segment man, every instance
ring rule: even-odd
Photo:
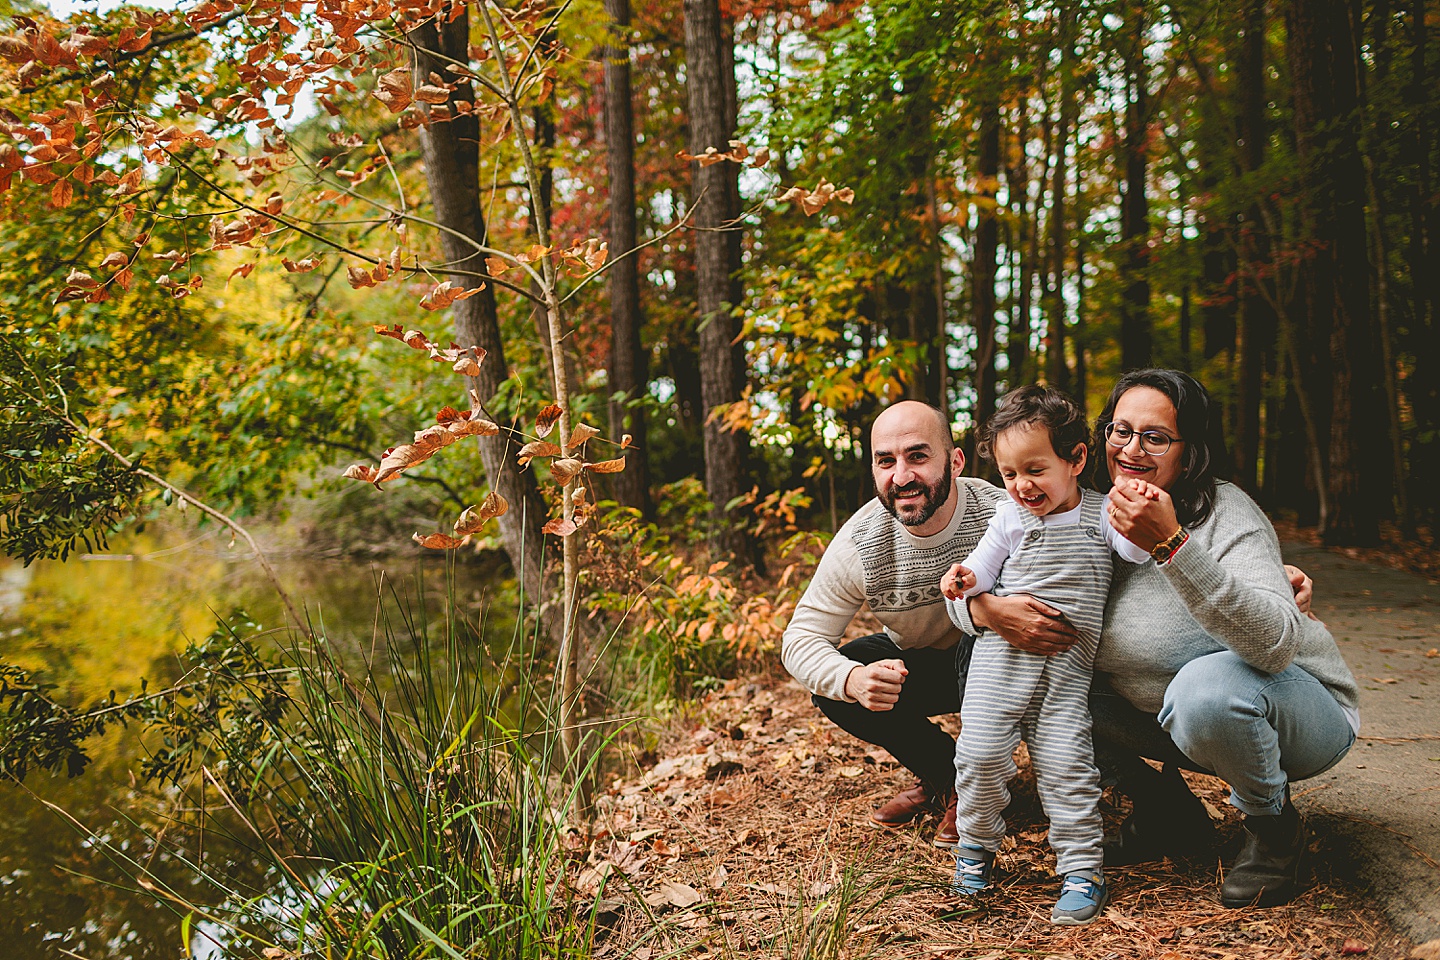
[[[941,575],[975,548],[1004,492],[983,481],[959,476],[965,464],[963,453],[955,447],[944,414],[927,404],[906,400],[889,407],[878,416],[872,428],[873,472],[877,496],[844,524],[827,549],[784,634],[782,657],[788,671],[813,694],[816,706],[837,725],[862,741],[883,747],[916,776],[918,782],[870,814],[873,825],[899,827],[925,812],[943,813],[934,845],[951,848],[959,841],[955,829],[953,740],[928,718],[957,711],[971,643],[949,620],[939,586]],[[849,622],[866,602],[886,631],[840,645]]]
[[[928,812],[942,814],[933,842],[938,847],[955,847],[954,741],[929,718],[958,712],[972,643],[949,620],[939,585],[942,574],[973,551],[1005,491],[984,481],[960,476],[965,462],[942,412],[927,404],[906,400],[884,409],[872,427],[873,472],[877,496],[844,524],[827,549],[783,636],[782,659],[788,671],[813,694],[814,704],[837,726],[864,742],[883,747],[915,776],[918,782],[872,812],[869,822],[878,827],[899,827]],[[1032,653],[1051,654],[1067,650],[1077,637],[1060,612],[1031,596],[1013,597],[993,628],[1015,646]],[[886,631],[841,644],[851,620],[866,602]],[[1288,567],[1301,611],[1309,611],[1311,582],[1301,571]]]

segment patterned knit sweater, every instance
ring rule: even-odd
[[[950,566],[963,560],[976,547],[1005,491],[973,478],[956,478],[959,501],[947,529],[929,537],[916,537],[885,510],[877,499],[866,504],[840,529],[828,547],[783,636],[782,659],[788,671],[809,691],[834,700],[847,700],[843,685],[855,663],[837,651],[851,620],[866,602],[896,646],[947,648],[958,642],[962,634],[950,621],[938,583]]]

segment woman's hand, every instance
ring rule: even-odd
[[[977,627],[984,627],[992,630],[1013,646],[1025,652],[1048,656],[1068,650],[1080,637],[1060,611],[1029,595],[1015,595],[1000,597],[985,592],[969,600],[970,617]]]
[[[1177,519],[1172,498],[1168,492],[1151,484],[1122,477],[1116,481],[1110,493],[1110,515],[1113,528],[1133,544],[1147,551],[1153,550],[1156,545],[1173,535],[1180,525]]]

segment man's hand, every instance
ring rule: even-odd
[[[903,661],[898,659],[887,659],[868,664],[858,665],[850,671],[845,683],[845,694],[869,710],[882,713],[891,710],[897,701],[908,670]]]
[[[959,600],[963,598],[965,592],[973,588],[977,583],[976,573],[956,562],[942,578],[940,584],[943,595],[950,600]]]
[[[971,617],[977,626],[990,628],[1013,646],[1023,651],[1043,655],[1052,655],[1069,649],[1079,638],[1075,628],[1066,620],[1060,611],[1031,596],[1021,595],[997,597],[992,594],[982,594],[969,600]]]
[[[1284,568],[1293,592],[1296,604],[1301,612],[1312,619],[1317,619],[1311,609],[1311,604],[1313,597],[1313,581],[1304,571],[1295,566],[1286,564]]]

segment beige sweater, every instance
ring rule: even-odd
[[[901,648],[953,646],[962,636],[948,616],[939,585],[941,575],[975,549],[1005,491],[978,479],[956,478],[959,501],[947,529],[929,537],[916,537],[886,511],[877,499],[865,504],[837,533],[827,549],[783,636],[782,659],[787,670],[809,691],[834,700],[845,700],[844,683],[855,663],[837,650],[852,619],[866,602],[891,639]]]

